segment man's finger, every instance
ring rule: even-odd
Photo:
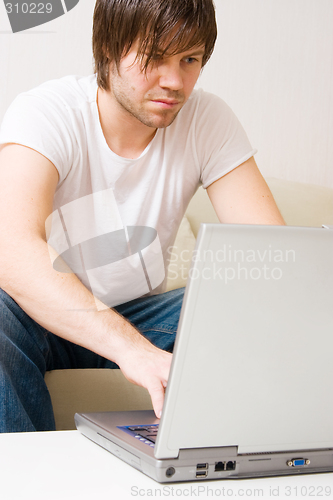
[[[161,416],[164,400],[164,388],[161,382],[159,380],[158,383],[151,386],[147,388],[151,398],[154,411],[157,418],[161,418]]]

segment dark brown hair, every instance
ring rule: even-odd
[[[212,54],[217,34],[217,30],[213,0],[97,0],[95,7],[93,23],[93,52],[98,86],[105,90],[109,90],[108,71],[110,62],[114,62],[118,66],[121,58],[127,54],[135,40],[139,41],[138,57],[143,66],[143,70],[147,70],[150,63],[156,58],[167,53],[171,55],[183,52],[197,46],[206,46],[202,65],[204,66]]]

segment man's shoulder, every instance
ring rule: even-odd
[[[96,100],[97,87],[96,76],[92,75],[85,77],[73,75],[47,81],[32,89],[19,95],[17,99],[30,101],[34,100],[44,104],[45,105],[49,104],[60,109],[65,107],[74,109],[79,108],[86,103],[92,102]]]
[[[198,118],[202,117],[204,113],[212,114],[221,113],[222,111],[226,111],[230,109],[224,100],[215,94],[206,91],[200,88],[196,88],[192,93],[188,101],[184,107],[184,111],[189,114],[195,113]]]
[[[74,148],[77,144],[77,138],[82,136],[81,131],[95,119],[94,107],[90,103],[96,98],[97,86],[95,76],[85,77],[68,76],[55,80],[50,80],[30,90],[18,95],[6,112],[1,124],[0,135],[0,143],[18,143],[33,149],[47,157],[65,177],[67,172],[66,168],[72,161]]]
[[[209,126],[216,125],[216,123],[223,123],[227,122],[232,118],[233,112],[223,99],[216,95],[199,88],[194,90],[178,117],[174,126],[186,129],[189,128],[200,129]]]

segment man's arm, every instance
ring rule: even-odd
[[[219,218],[220,222],[227,223],[281,225],[285,224],[272,195],[255,162],[254,158],[252,157],[235,169],[208,186],[207,191],[214,208]]]
[[[117,363],[127,378],[131,381],[148,389],[156,415],[159,416],[163,406],[164,392],[168,377],[171,361],[171,354],[156,348],[119,314],[111,309],[97,311],[94,297],[74,274],[60,273],[54,270],[52,266],[45,234],[45,220],[52,212],[54,195],[58,180],[58,172],[52,163],[42,155],[29,148],[14,144],[9,144],[0,149],[0,184],[1,188],[0,205],[0,286],[38,323],[53,333],[72,342],[80,345]]]

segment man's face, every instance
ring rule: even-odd
[[[134,44],[128,54],[120,60],[119,72],[115,64],[110,64],[110,83],[111,95],[116,105],[126,119],[136,119],[148,127],[157,128],[163,128],[168,126],[172,123],[183,106],[188,99],[200,74],[204,52],[204,47],[195,47],[185,52],[170,56],[166,55],[155,61],[144,71],[141,63],[137,58],[137,44]]]

